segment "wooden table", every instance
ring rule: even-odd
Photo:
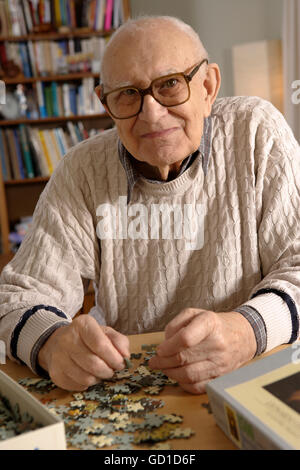
[[[184,450],[188,449],[199,450],[230,450],[237,449],[216,424],[213,416],[207,408],[208,402],[207,394],[199,395],[193,395],[184,391],[177,386],[166,386],[159,396],[153,396],[154,399],[162,399],[165,403],[164,407],[155,411],[159,413],[165,414],[170,413],[175,413],[183,416],[184,420],[181,426],[185,428],[190,428],[196,433],[188,439],[173,439],[167,442],[171,445],[172,449]],[[163,338],[163,333],[153,333],[149,334],[130,336],[131,352],[140,352],[142,344],[158,344]],[[0,366],[0,369],[11,377],[16,380],[26,377],[34,377],[34,374],[25,366],[19,365],[8,360],[6,364]],[[57,397],[56,405],[63,404],[70,401],[71,393],[60,389],[56,389],[51,392],[51,397]],[[44,400],[47,395],[39,395],[35,394],[36,398]]]

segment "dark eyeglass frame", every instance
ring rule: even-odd
[[[132,86],[126,86],[118,88],[106,93],[103,93],[103,85],[101,84],[96,87],[95,90],[102,104],[107,107],[112,117],[116,119],[128,119],[138,115],[142,111],[144,101],[144,97],[149,93],[160,105],[167,107],[171,107],[178,106],[187,102],[190,98],[191,93],[189,84],[202,65],[206,62],[208,65],[208,59],[204,58],[197,66],[195,66],[189,74],[183,73],[173,73],[165,76],[159,77],[153,80],[148,88],[144,89],[139,88]],[[188,86],[188,97],[184,101],[177,103],[173,105],[166,105],[162,103],[154,96],[153,91],[153,85],[157,80],[161,80],[171,78],[178,75],[182,76],[185,80]],[[107,97],[111,94],[126,89],[131,89],[137,91],[141,97],[141,104],[139,110],[135,113],[129,116],[125,117],[118,117],[112,113],[107,102]]]

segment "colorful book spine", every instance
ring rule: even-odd
[[[121,1],[123,0],[114,0],[113,15],[113,23],[112,25],[114,29],[117,29],[119,27],[121,20]]]
[[[3,180],[6,181],[9,179],[8,175],[8,171],[6,163],[5,154],[4,139],[5,137],[3,133],[2,134],[2,129],[0,129],[0,154],[1,164],[2,170]]]
[[[53,166],[49,151],[47,147],[46,141],[44,135],[44,131],[39,129],[38,132],[38,133],[42,147],[46,160],[48,167],[50,175],[53,173]]]
[[[52,109],[54,118],[55,117],[59,117],[60,113],[59,115],[58,97],[58,87],[57,82],[52,82],[51,85],[52,104]]]
[[[61,19],[61,23],[63,26],[67,25],[67,20],[66,15],[67,17],[66,8],[66,4],[65,0],[60,0],[60,5]]]
[[[38,82],[40,81],[36,82],[37,97],[40,115],[41,118],[43,118],[47,117],[47,113],[45,103],[43,88],[43,86],[42,82]]]
[[[111,29],[112,25],[113,4],[113,0],[107,0],[106,5],[105,19],[104,26],[104,30],[108,31],[109,30]]]
[[[13,132],[14,142],[17,158],[20,174],[20,178],[23,179],[25,179],[26,175],[24,167],[21,149],[20,143],[19,136],[17,129],[13,129]]]
[[[35,56],[35,49],[32,41],[30,39],[27,44],[28,48],[28,51],[30,62],[32,73],[33,76],[37,76],[38,75],[37,68],[37,62]]]
[[[5,133],[7,138],[7,142],[9,150],[11,164],[12,172],[13,179],[21,179],[20,168],[19,170],[18,160],[16,152],[15,144],[14,142],[13,129],[9,128],[5,130]]]
[[[22,64],[22,67],[24,75],[26,78],[30,78],[32,75],[30,66],[30,62],[29,57],[27,51],[27,47],[25,43],[21,42],[18,44],[19,48],[19,52]]]
[[[25,0],[22,2],[24,14],[26,22],[28,33],[29,33],[32,31],[33,27],[33,21],[29,4],[30,3],[26,0]]]
[[[51,141],[53,149],[54,149],[55,158],[56,162],[55,166],[57,166],[59,163],[61,159],[61,155],[58,143],[54,129],[50,129],[49,132],[50,141]]]
[[[71,84],[69,86],[69,99],[71,115],[77,115],[77,105],[76,90],[76,86]]]
[[[53,106],[52,93],[52,89],[51,85],[48,85],[44,87],[45,103],[47,115],[49,117],[53,117]]]
[[[60,7],[60,0],[54,0],[54,7],[55,21],[56,27],[58,27],[59,28],[62,24],[61,14]]]
[[[4,163],[5,169],[6,180],[11,180],[13,179],[11,165],[9,149],[4,129],[0,129],[0,134],[2,147],[3,149],[3,154],[0,156],[3,156]]]
[[[64,147],[63,142],[60,135],[59,129],[54,129],[55,134],[57,142],[58,142],[59,151],[60,151],[61,158],[65,155],[66,151]]]
[[[29,145],[27,139],[25,128],[24,124],[20,124],[19,127],[19,131],[21,148],[23,153],[24,162],[26,170],[27,176],[28,178],[32,178],[35,176],[34,173],[32,158],[30,151]]]
[[[50,172],[47,163],[46,158],[44,154],[42,146],[38,133],[38,129],[37,129],[33,127],[29,126],[28,129],[30,140],[31,143],[34,150],[34,152],[36,159],[38,163],[39,169],[41,176],[47,177],[50,176]]]

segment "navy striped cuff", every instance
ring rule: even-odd
[[[33,370],[36,370],[36,361],[39,350],[46,340],[54,330],[57,327],[70,323],[69,319],[65,313],[55,307],[43,305],[37,305],[26,311],[22,316],[15,328],[12,335],[10,346],[11,354],[16,360],[22,364],[25,364],[23,360],[18,357],[18,344],[20,336],[24,327],[27,323],[35,314],[41,310],[47,311],[53,313],[58,317],[62,319],[61,321],[55,321],[52,326],[51,324],[44,330],[46,331],[41,331],[41,335],[38,339],[33,346],[31,353],[30,360],[31,365]]]
[[[288,294],[282,291],[275,289],[269,288],[265,288],[267,289],[262,289],[256,292],[252,297],[253,298],[254,298],[260,295],[273,293],[274,294],[278,295],[287,305],[289,309],[291,317],[292,331],[290,339],[288,343],[289,344],[290,344],[297,340],[299,333],[299,318],[297,308],[294,301],[293,300]]]

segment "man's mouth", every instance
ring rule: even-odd
[[[178,128],[177,127],[173,127],[171,128],[158,130],[150,132],[145,133],[141,135],[142,138],[151,139],[162,138],[166,137],[172,133],[178,130]]]

